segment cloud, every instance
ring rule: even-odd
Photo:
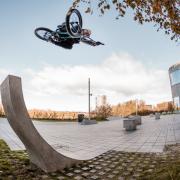
[[[0,68],[0,81],[2,82],[7,75],[7,73],[8,75],[10,71],[2,68]]]
[[[26,87],[29,88],[25,90],[32,96],[40,96],[52,100],[53,98],[62,97],[59,99],[63,99],[64,106],[66,102],[70,103],[69,108],[72,104],[72,108],[76,109],[77,103],[73,102],[78,98],[81,99],[82,108],[87,102],[87,88],[88,78],[91,77],[92,92],[94,97],[102,94],[106,94],[108,98],[110,103],[116,103],[128,100],[134,98],[144,99],[149,103],[156,103],[162,101],[171,100],[171,95],[168,74],[168,72],[164,70],[150,69],[148,68],[139,61],[135,59],[127,53],[119,54],[114,53],[100,64],[92,65],[73,65],[75,66],[68,65],[54,66],[46,64],[42,69],[38,71],[34,71],[29,68],[26,72],[26,76],[29,76],[29,80],[27,80]]]
[[[6,69],[0,68],[0,82],[1,82],[6,78],[7,74],[8,74],[12,71]],[[0,97],[0,102],[1,102],[1,95]],[[1,103],[0,103],[0,104],[1,104]]]

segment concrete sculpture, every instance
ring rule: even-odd
[[[24,101],[21,82],[21,78],[15,76],[9,75],[4,81],[1,85],[1,95],[3,107],[8,120],[12,128],[21,140],[25,146],[30,158],[31,162],[39,167],[46,172],[54,172],[80,163],[81,161],[69,158],[59,153],[50,146],[41,136],[36,129],[32,122],[30,118]]]

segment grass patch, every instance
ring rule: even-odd
[[[92,176],[98,176],[100,180],[101,178],[107,179],[108,175],[114,173],[114,179],[118,179],[119,177],[123,177],[126,179],[136,179],[159,180],[180,180],[180,145],[173,145],[166,147],[166,152],[158,154],[152,153],[135,153],[127,152],[109,151],[103,155],[97,157],[93,159],[88,161],[84,161],[80,166],[67,169],[61,172],[51,173],[46,173],[34,165],[31,164],[28,155],[26,151],[11,151],[7,144],[2,140],[0,140],[0,180],[6,180],[13,179],[26,180],[36,179],[34,180],[47,179],[76,179],[77,176],[82,176],[83,172],[82,167],[89,168],[89,170],[96,169],[96,173],[84,170],[90,174],[90,175],[87,179]],[[74,173],[75,169],[79,169],[81,170],[79,174]],[[72,173],[75,174],[71,177],[68,177],[68,173]],[[105,172],[103,176],[99,176],[100,172]],[[98,170],[98,167],[102,167],[103,168]],[[102,165],[107,163],[107,166]],[[110,171],[105,171],[110,168]]]

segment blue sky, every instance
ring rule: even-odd
[[[44,42],[36,38],[33,31],[37,27],[47,27],[55,31],[57,25],[65,20],[65,16],[72,1],[60,0],[55,0],[51,1],[47,0],[30,1],[26,0],[1,0],[0,5],[0,20],[1,24],[0,33],[0,62],[1,80],[9,73],[22,76],[22,78],[28,80],[29,84],[24,85],[27,103],[30,107],[63,109],[76,110],[84,110],[85,103],[80,106],[75,104],[71,106],[72,102],[70,96],[76,96],[70,91],[66,92],[63,97],[66,97],[67,102],[63,101],[63,105],[59,106],[55,99],[59,98],[61,100],[61,95],[57,93],[56,85],[63,88],[67,89],[67,84],[66,86],[61,82],[57,80],[53,85],[56,90],[51,89],[49,97],[46,101],[42,103],[42,98],[37,98],[33,93],[35,78],[39,77],[38,83],[42,85],[42,79],[45,78],[50,82],[49,75],[43,75],[47,72],[50,73],[54,71],[60,71],[68,68],[72,71],[78,67],[86,69],[93,69],[87,76],[94,75],[94,67],[101,69],[103,63],[114,57],[120,61],[124,67],[124,61],[132,62],[132,66],[139,63],[143,70],[147,72],[147,81],[149,81],[149,75],[153,72],[162,72],[166,74],[166,88],[168,75],[167,70],[171,65],[180,61],[180,46],[175,42],[170,40],[169,36],[165,35],[163,31],[157,33],[152,24],[146,24],[142,26],[132,20],[131,12],[129,12],[125,18],[115,19],[116,13],[112,10],[102,17],[99,17],[97,11],[92,15],[86,15],[80,6],[79,10],[81,11],[83,19],[83,27],[91,29],[93,33],[92,38],[103,42],[107,45],[94,48],[83,44],[75,45],[72,50],[65,50],[52,44]],[[110,97],[112,94],[106,85],[112,82],[106,82],[100,92],[96,87],[97,94],[109,93],[109,98],[111,103],[116,103],[137,96],[141,97],[142,92],[136,91],[129,96],[125,91],[120,95]],[[148,103],[154,103],[161,100],[168,100],[170,97],[170,89],[169,88],[163,97],[157,98],[153,101]],[[85,101],[86,97],[82,92],[82,97],[78,94],[77,100]],[[82,80],[84,84],[76,87],[85,91],[86,81]],[[36,91],[42,91],[42,87],[47,89],[49,85],[48,83],[40,87]],[[78,73],[68,73],[74,76],[81,77]],[[112,75],[120,77],[122,72]],[[112,60],[115,67],[118,60]],[[67,77],[56,77],[53,78],[64,78],[65,82]],[[52,71],[46,70],[50,67]],[[133,70],[133,72],[136,70],[138,73],[138,68]],[[30,90],[32,94],[27,94]],[[118,58],[112,55],[116,54]],[[150,97],[146,94],[144,97]],[[127,73],[128,69],[123,73]],[[122,90],[126,85],[122,86]],[[95,76],[92,82],[95,81]],[[88,68],[90,65],[92,68]],[[36,102],[38,99],[40,102]]]

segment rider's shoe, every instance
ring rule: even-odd
[[[97,40],[96,45],[104,45],[104,44],[98,41]]]

